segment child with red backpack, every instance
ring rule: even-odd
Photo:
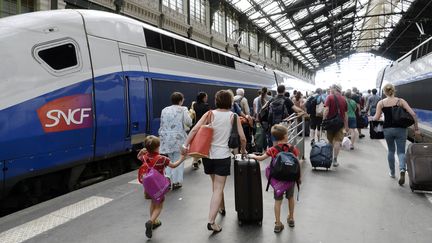
[[[143,164],[140,168],[138,174],[138,179],[140,183],[143,183],[143,176],[148,172],[150,168],[154,168],[156,170],[163,176],[165,167],[175,168],[181,164],[185,159],[184,155],[181,155],[180,159],[173,164],[168,157],[159,154],[160,140],[157,136],[147,136],[144,142],[144,148],[138,153],[137,158],[141,160]],[[145,223],[146,231],[146,236],[150,239],[152,236],[152,231],[158,227],[161,226],[161,222],[158,218],[161,213],[163,205],[164,199],[163,194],[161,200],[151,200],[150,209],[150,219]],[[148,193],[145,190],[144,193],[145,199],[152,199]]]
[[[276,139],[275,145],[267,150],[265,154],[259,156],[255,155],[250,155],[250,158],[262,161],[270,157],[273,158],[268,169],[269,182],[275,190],[274,195],[275,202],[274,207],[275,218],[276,220],[274,230],[275,233],[279,233],[284,229],[284,225],[280,220],[281,207],[284,193],[288,200],[289,214],[287,218],[287,224],[291,227],[295,227],[294,218],[294,202],[295,204],[294,195],[295,183],[300,184],[301,180],[300,175],[301,175],[299,162],[298,162],[297,158],[299,154],[299,150],[292,145],[288,144],[288,130],[285,126],[276,124],[271,129],[271,135]],[[296,169],[294,177],[281,179],[281,178],[277,176],[278,165],[275,163],[279,163],[280,157],[285,156],[291,158],[291,166]],[[288,168],[285,172],[292,173]],[[280,188],[284,188],[283,191],[276,190]],[[279,168],[283,169],[283,165]]]

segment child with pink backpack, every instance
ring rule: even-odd
[[[266,175],[269,180],[269,184],[271,184],[274,190],[274,195],[275,203],[274,205],[275,221],[274,233],[280,233],[284,228],[284,226],[280,219],[281,207],[284,193],[288,200],[289,214],[287,218],[287,222],[288,226],[293,227],[295,226],[294,219],[294,205],[295,201],[294,196],[295,182],[298,186],[301,182],[301,173],[299,164],[297,159],[294,158],[296,165],[294,166],[298,169],[296,173],[297,177],[295,180],[285,181],[278,180],[270,175],[271,171],[274,167],[279,153],[290,153],[290,156],[294,157],[298,157],[300,151],[292,145],[288,144],[288,130],[285,126],[276,124],[271,129],[271,134],[275,141],[274,146],[268,149],[265,154],[259,156],[255,155],[249,155],[250,158],[262,161],[270,157],[272,158],[271,162],[273,166],[268,166],[266,170]]]
[[[164,196],[169,189],[170,182],[164,175],[165,167],[175,168],[181,164],[185,160],[185,156],[181,155],[180,159],[173,164],[168,157],[159,154],[160,140],[157,136],[147,136],[144,142],[145,147],[140,151],[137,156],[143,163],[138,172],[138,181],[144,185],[144,193],[145,199],[151,199],[150,210],[150,219],[145,223],[146,231],[146,236],[151,239],[152,235],[152,231],[163,224],[158,218],[163,208]]]

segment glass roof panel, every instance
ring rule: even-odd
[[[280,12],[282,10],[279,7],[278,3],[275,1],[271,3],[270,4],[263,8],[263,11],[268,14],[271,14],[276,12]]]
[[[299,20],[304,18],[310,14],[308,13],[307,9],[303,9],[293,15],[293,19],[295,20]]]
[[[328,17],[322,15],[314,19],[315,24],[316,23],[323,22],[329,19],[328,18]]]
[[[325,7],[325,4],[320,4],[313,6],[309,7],[310,12],[313,13],[314,13]]]
[[[235,6],[237,8],[242,12],[244,12],[252,7],[252,5],[246,0],[228,0],[228,2]]]

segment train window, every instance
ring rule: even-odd
[[[220,64],[219,54],[215,52],[212,52],[213,62],[213,63],[218,64]]]
[[[429,41],[428,46],[428,53],[432,52],[432,41]]]
[[[196,58],[197,56],[196,46],[192,44],[188,43],[187,44],[187,52],[189,57]]]
[[[187,56],[186,47],[186,43],[183,41],[176,39],[175,38],[175,43],[176,53],[182,55]]]
[[[235,66],[234,59],[229,57],[226,58],[226,63],[228,67],[235,68]]]
[[[205,60],[208,62],[212,62],[212,52],[210,50],[206,49],[205,50]]]
[[[160,33],[146,29],[144,29],[146,42],[147,46],[152,48],[159,49],[159,50],[162,49],[161,46],[161,37]]]
[[[54,70],[61,70],[73,67],[78,65],[77,55],[75,46],[71,43],[68,43],[53,47],[52,47],[38,51],[38,56],[47,64]]]
[[[226,66],[226,56],[221,54],[219,55],[220,63],[220,64]]]
[[[421,58],[423,55],[423,45],[421,45],[417,50],[417,59]]]
[[[204,49],[200,47],[196,47],[197,51],[197,55],[198,59],[205,61],[204,54]]]
[[[164,51],[170,52],[174,53],[175,52],[174,43],[174,39],[171,37],[164,35],[162,35],[162,46]]]

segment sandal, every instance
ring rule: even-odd
[[[295,227],[295,223],[294,219],[287,219],[288,226],[291,227]]]
[[[219,225],[215,223],[209,223],[207,224],[207,228],[209,231],[213,231],[215,233],[221,232],[222,231],[222,227]]]
[[[217,211],[223,216],[227,215],[226,214],[226,213],[225,209],[221,208]]]
[[[274,232],[277,233],[279,233],[284,229],[284,225],[282,223],[278,224],[279,223],[275,222]]]
[[[162,222],[158,219],[157,218],[153,224],[152,223],[152,228],[153,230],[159,227],[160,225],[161,227]]]

